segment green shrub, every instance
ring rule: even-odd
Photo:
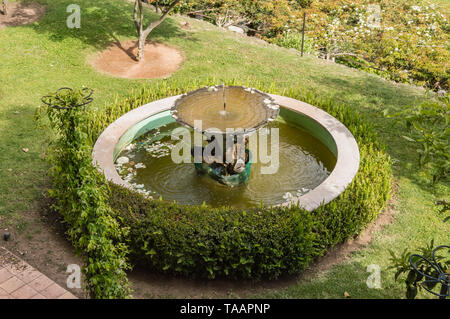
[[[314,105],[322,109],[342,122],[351,132],[358,143],[360,154],[360,164],[357,174],[344,192],[331,202],[316,209],[312,214],[315,221],[317,238],[315,245],[317,252],[324,253],[327,249],[356,235],[375,219],[378,213],[382,211],[390,197],[393,179],[390,158],[385,152],[385,146],[379,142],[373,127],[356,111],[344,105],[335,103],[332,99],[322,98],[313,92],[306,92],[302,90],[288,90],[285,95]]]
[[[303,28],[303,13],[306,12],[306,32],[308,43],[317,54],[325,58],[354,67],[400,82],[413,83],[436,90],[443,89],[448,90],[450,50],[447,44],[450,27],[448,18],[442,7],[427,0],[325,0],[276,0],[200,0],[188,0],[180,3],[178,11],[184,13],[196,12],[203,13],[207,20],[221,26],[232,24],[244,25],[249,28],[250,34],[254,34],[270,42],[291,48],[297,48],[295,37]]]
[[[104,176],[92,165],[92,145],[89,141],[85,131],[88,120],[84,107],[72,107],[83,104],[87,101],[83,97],[86,90],[62,90],[46,98],[47,102],[58,109],[46,105],[37,111],[37,119],[40,120],[43,112],[48,116],[50,127],[55,133],[55,137],[50,143],[48,151],[48,160],[51,165],[50,174],[52,178],[52,187],[49,191],[52,198],[56,200],[53,208],[61,214],[68,226],[68,234],[77,252],[86,259],[86,265],[83,269],[87,290],[92,298],[126,298],[130,293],[125,271],[129,266],[126,259],[127,249],[124,241],[127,235],[128,229],[120,227],[113,211],[108,204],[109,189]]]
[[[135,192],[119,186],[111,185],[112,190],[111,206],[123,216],[124,225],[129,228],[134,260],[143,262],[158,271],[193,276],[213,278],[217,277],[250,278],[254,279],[267,278],[275,278],[284,273],[297,273],[307,266],[312,256],[314,235],[312,231],[313,221],[312,214],[297,208],[287,209],[276,208],[266,209],[254,209],[243,211],[230,208],[213,208],[206,206],[185,206],[156,200],[149,200]]]
[[[300,32],[292,31],[285,31],[274,39],[273,42],[278,45],[282,47],[295,49],[301,52],[302,39],[302,35]],[[305,53],[315,54],[313,43],[305,36],[303,49]]]
[[[256,34],[262,36],[275,36],[285,29],[285,25],[292,21],[294,16],[301,8],[309,5],[311,0],[230,0],[189,0],[181,2],[177,10],[182,13],[192,13],[201,14],[205,20],[209,21],[223,27],[234,24],[243,25],[249,29],[250,33]]]
[[[439,274],[433,266],[422,258],[418,258],[417,253],[413,253],[405,249],[398,257],[395,252],[389,249],[391,266],[388,268],[396,270],[394,277],[395,281],[404,282],[405,284],[405,296],[409,299],[415,299],[419,290],[423,288],[422,284],[428,289],[434,291],[434,293],[445,293],[447,292],[436,290],[442,287],[436,282],[432,282],[427,278],[416,272],[410,263],[410,259],[416,266],[418,270],[425,274],[434,278],[438,278]],[[448,273],[450,270],[450,260],[444,256],[448,256],[450,252],[447,248],[441,248],[441,251],[437,250],[438,254],[435,255],[437,263],[444,273]],[[433,252],[436,248],[434,244],[434,240],[431,240],[430,244],[426,244],[418,249],[420,255],[433,262]],[[442,256],[442,251],[444,251],[447,250],[447,254]],[[410,257],[415,254],[417,256]]]
[[[110,207],[119,215],[122,226],[129,227],[130,250],[133,260],[143,263],[160,272],[212,278],[224,276],[238,278],[275,278],[284,273],[297,273],[306,267],[311,259],[321,255],[330,247],[356,235],[382,211],[390,195],[392,180],[390,161],[372,128],[357,112],[343,105],[336,105],[333,100],[321,98],[317,94],[297,89],[281,90],[272,85],[265,85],[261,83],[242,83],[231,81],[226,83],[256,87],[264,91],[288,96],[307,102],[325,110],[346,125],[355,137],[359,145],[361,161],[359,170],[351,184],[338,198],[312,212],[308,212],[298,208],[254,208],[243,211],[227,207],[213,208],[206,206],[185,206],[147,198],[135,192],[116,185],[111,185]],[[189,91],[204,85],[211,85],[218,81],[212,79],[204,82],[180,82],[166,81],[134,91],[129,97],[117,100],[114,104],[108,105],[94,116],[90,116],[89,135],[94,141],[107,125],[128,111],[151,101]]]
[[[414,143],[417,147],[418,158],[420,167],[426,167],[431,176],[432,182],[434,184],[441,180],[447,180],[450,174],[450,107],[450,96],[448,95],[438,98],[433,101],[427,101],[420,104],[411,106],[406,108],[403,111],[387,116],[395,118],[406,126],[408,134],[403,136],[407,141]]]

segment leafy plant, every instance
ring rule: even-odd
[[[275,1],[271,0],[204,0],[198,1],[194,0],[182,1],[179,11],[183,13],[200,15],[212,22],[222,27],[226,27],[230,25],[237,25],[244,26],[251,34],[255,34],[259,36],[275,36],[285,29],[285,26],[292,20],[298,9],[309,4],[310,0],[279,0]]]
[[[61,214],[68,225],[68,234],[78,253],[85,257],[86,265],[83,269],[86,279],[87,290],[92,298],[123,298],[128,297],[130,292],[125,271],[129,266],[126,257],[128,251],[126,241],[128,229],[121,227],[114,213],[108,205],[109,189],[105,179],[92,164],[92,145],[89,141],[86,132],[86,126],[89,122],[84,105],[92,101],[90,97],[85,95],[88,89],[74,90],[64,88],[51,95],[44,97],[44,106],[38,109],[36,117],[39,122],[43,123],[42,114],[46,115],[49,121],[49,126],[55,132],[55,137],[49,144],[48,160],[51,165],[52,187],[48,192],[56,201],[53,208]]]
[[[134,260],[160,272],[195,277],[211,278],[224,277],[253,279],[276,278],[282,274],[294,274],[306,268],[313,256],[315,236],[312,230],[314,223],[312,214],[295,207],[291,209],[272,208],[241,210],[228,207],[212,208],[206,205],[196,206],[180,205],[159,200],[151,200],[131,190],[115,185],[111,185],[112,190],[111,205],[122,217],[125,226],[130,227],[131,246]]]
[[[436,201],[436,206],[440,208],[438,210],[439,214],[443,214],[448,211],[450,211],[450,203],[449,203],[445,200],[440,200]],[[450,221],[450,215],[446,217],[445,217],[443,221],[445,222]]]
[[[395,1],[383,0],[370,1],[366,0],[307,0],[303,1],[287,0],[259,0],[255,1],[221,0],[190,0],[181,2],[178,9],[181,13],[199,15],[220,26],[237,25],[242,26],[251,34],[282,46],[294,47],[293,36],[302,31],[303,13],[306,12],[306,28],[308,44],[321,57],[368,71],[399,82],[415,83],[437,91],[441,89],[448,90],[449,67],[447,62],[450,58],[450,52],[445,44],[447,42],[450,28],[448,18],[440,7],[427,0],[399,0]]]
[[[281,34],[276,38],[275,38],[273,42],[278,45],[287,48],[292,48],[301,51],[302,35],[300,32],[294,31],[288,30],[290,31],[286,31]],[[311,54],[315,54],[313,43],[305,36],[304,43],[304,49],[303,47],[304,52],[310,53]]]
[[[437,286],[437,282],[426,282],[427,278],[415,271],[410,264],[410,259],[416,266],[419,271],[435,278],[439,275],[435,268],[428,262],[424,259],[417,256],[411,256],[414,254],[405,249],[398,257],[391,249],[389,252],[391,256],[390,260],[392,265],[388,268],[396,270],[394,277],[396,281],[404,281],[406,288],[406,298],[410,299],[414,299],[423,285],[430,290],[432,290]],[[431,240],[430,244],[424,246],[418,249],[421,255],[430,261],[434,260],[433,259],[434,240]],[[444,272],[448,272],[450,269],[450,259],[437,255],[436,260],[439,266]]]
[[[427,166],[430,172],[433,184],[448,177],[450,170],[450,111],[449,107],[450,103],[450,97],[447,95],[443,97],[439,97],[434,101],[426,101],[419,105],[411,106],[400,112],[387,116],[393,117],[404,123],[409,133],[410,134],[402,136],[408,141],[414,143],[418,146],[417,151],[419,155],[419,163],[420,167]]]

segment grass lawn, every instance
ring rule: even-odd
[[[388,147],[388,152],[395,161],[394,170],[397,184],[394,205],[395,213],[393,222],[375,235],[370,244],[354,253],[344,262],[320,274],[307,282],[291,282],[289,287],[256,296],[283,298],[343,298],[346,291],[354,298],[404,298],[403,285],[393,282],[393,271],[388,271],[388,248],[401,253],[405,247],[413,249],[435,238],[436,244],[448,244],[449,224],[444,224],[434,208],[434,199],[449,198],[450,186],[441,183],[434,187],[430,186],[426,176],[417,169],[417,155],[412,145],[402,138],[402,128],[393,125],[393,120],[383,118],[382,111],[386,108],[397,110],[424,98],[425,91],[417,87],[394,83],[369,74],[308,56],[301,58],[298,52],[266,44],[222,30],[210,24],[180,16],[175,16],[165,21],[150,37],[154,40],[179,48],[183,52],[185,60],[172,78],[177,79],[217,77],[218,81],[233,78],[255,80],[287,87],[293,86],[316,90],[320,94],[329,96],[358,110],[369,118]],[[26,215],[41,198],[48,180],[47,166],[42,158],[45,150],[46,132],[37,129],[33,120],[34,109],[40,104],[40,97],[63,86],[78,87],[85,85],[95,90],[93,107],[101,107],[117,95],[121,96],[145,83],[155,83],[162,80],[130,80],[112,77],[98,72],[87,62],[89,57],[113,43],[134,38],[135,31],[132,19],[132,4],[122,0],[97,1],[77,0],[82,10],[81,29],[67,29],[66,24],[66,8],[73,0],[37,0],[48,8],[46,15],[35,24],[0,29],[0,177],[0,228],[9,227],[20,233],[28,234],[34,231]],[[368,289],[365,282],[369,275],[365,268],[370,264],[378,264],[381,268],[382,289]],[[191,30],[182,30],[179,26],[179,21],[189,21]],[[428,299],[429,294],[419,294]]]

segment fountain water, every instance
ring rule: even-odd
[[[236,186],[249,180],[251,165],[251,154],[248,148],[248,140],[250,135],[277,117],[279,113],[279,107],[270,96],[255,89],[238,86],[215,86],[203,88],[183,95],[175,103],[171,110],[172,116],[181,124],[204,134],[208,143],[217,143],[213,154],[205,155],[205,145],[195,145],[192,154],[196,160],[195,167],[198,173],[206,174],[223,184],[230,186]],[[195,154],[203,154],[200,160]],[[201,122],[201,129],[195,124]]]
[[[289,97],[272,94],[268,95],[253,89],[221,85],[205,88],[182,95],[169,97],[148,103],[125,114],[109,126],[96,141],[93,153],[93,162],[98,165],[108,180],[153,197],[159,197],[182,204],[197,205],[204,203],[213,206],[228,206],[246,208],[261,204],[268,205],[286,205],[297,204],[308,210],[313,210],[337,197],[353,179],[359,167],[359,151],[355,139],[345,126],[329,114],[311,105]],[[225,164],[234,169],[228,176],[214,173],[210,162],[204,161],[203,152],[198,163],[192,164],[191,150],[192,142],[197,137],[212,131],[223,135],[227,128],[241,128],[240,134],[230,134],[233,138],[233,149],[239,142],[246,147],[244,138],[250,136],[250,148],[253,154],[245,153],[244,167],[236,160]],[[260,146],[269,143],[268,138],[262,139],[258,129],[268,125],[261,131],[279,132],[279,165],[276,172],[268,174],[264,171],[268,166]],[[189,141],[189,146],[180,148],[180,140],[176,141],[177,136]],[[216,180],[223,178],[233,180],[230,188],[224,179],[219,184]],[[195,128],[195,119],[203,120],[201,128]],[[258,152],[254,147],[255,135],[258,140]],[[183,158],[180,162],[172,158],[173,154]],[[200,169],[204,169],[206,174],[198,175]],[[183,131],[182,126],[192,128]],[[273,137],[270,133],[270,145]]]

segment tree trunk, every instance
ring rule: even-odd
[[[145,33],[141,33],[138,40],[138,49],[137,60],[140,61],[144,58],[144,51],[146,39]]]
[[[157,27],[160,23],[157,23],[158,21],[155,22],[149,25],[149,27],[140,33],[138,43],[138,55],[137,57],[138,61],[142,60],[144,57],[144,52],[145,44],[149,34],[153,31],[153,29]]]
[[[7,0],[2,0],[2,11],[5,16],[9,15],[8,14],[8,4]]]
[[[174,8],[177,3],[182,0],[175,0],[171,3],[160,17],[159,19],[153,22],[144,30],[143,25],[143,20],[144,16],[143,12],[143,8],[141,0],[135,0],[134,13],[134,22],[137,30],[138,36],[138,53],[136,57],[138,61],[142,60],[144,57],[144,49],[146,40],[151,31],[161,24],[166,18],[170,11]],[[139,19],[138,16],[138,11],[139,13]]]
[[[136,57],[138,61],[142,59],[143,59],[144,55],[143,51],[145,44],[145,39],[143,36],[143,9],[141,0],[136,0],[135,2],[134,15],[134,20],[138,35],[138,53]],[[138,17],[138,10],[139,12],[139,20]]]

